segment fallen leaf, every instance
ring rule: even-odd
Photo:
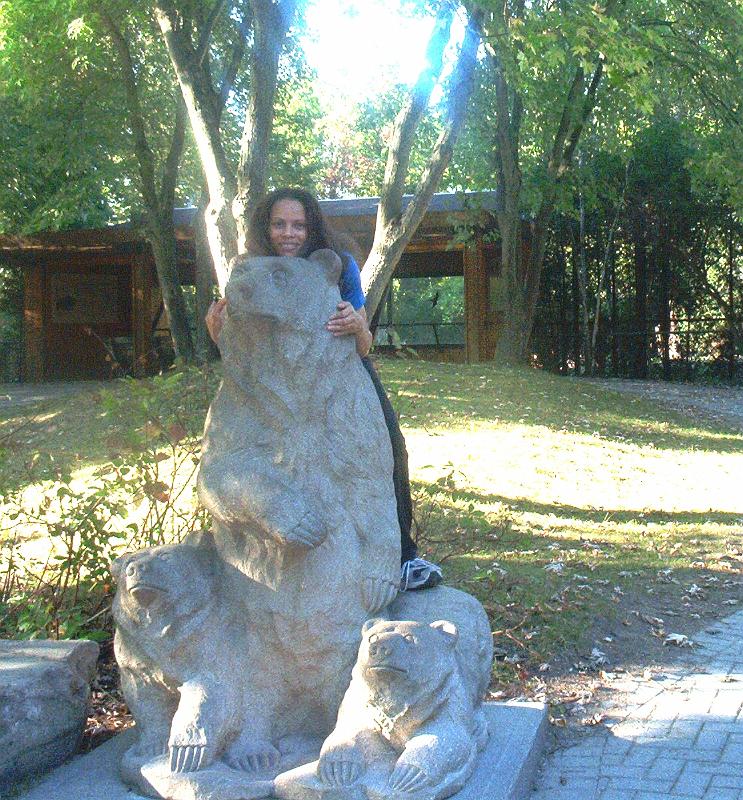
[[[672,645],[680,647],[689,647],[693,645],[686,635],[677,633],[671,633],[666,636],[663,642],[664,645]]]

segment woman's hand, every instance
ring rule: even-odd
[[[335,336],[353,335],[356,339],[356,348],[359,355],[363,357],[369,352],[372,342],[372,337],[368,328],[365,308],[363,307],[358,310],[354,309],[352,304],[346,301],[341,301],[337,306],[336,312],[332,315],[326,324],[326,328]]]
[[[220,300],[213,302],[208,310],[205,319],[206,326],[210,336],[217,345],[223,327],[227,311],[226,307],[227,303],[226,298],[221,298]]]

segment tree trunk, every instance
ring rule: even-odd
[[[479,38],[474,24],[470,20],[450,83],[446,117],[443,128],[412,198],[406,209],[402,209],[404,187],[415,133],[441,69],[444,48],[447,42],[452,11],[444,4],[444,10],[437,20],[427,53],[428,65],[419,78],[407,101],[396,118],[378,210],[374,239],[371,251],[362,269],[362,284],[366,297],[367,314],[373,317],[402,254],[418,227],[445,170],[451,159],[455,142],[461,129],[472,88]]]
[[[528,258],[524,261],[521,251],[521,176],[519,166],[519,137],[524,102],[517,91],[508,85],[493,44],[489,42],[485,47],[495,71],[498,184],[504,205],[497,215],[503,250],[502,261],[502,277],[496,303],[496,318],[499,325],[495,359],[502,363],[524,363],[528,357],[528,347],[539,297],[542,267],[558,185],[564,178],[572,163],[574,153],[583,130],[595,106],[597,92],[603,73],[603,58],[598,55],[596,68],[588,84],[582,68],[577,68],[567,94],[559,126],[555,134],[550,152],[546,157],[546,182],[539,210],[531,222]]]
[[[179,279],[175,235],[171,211],[169,220],[163,215],[157,220],[150,222],[148,226],[148,238],[153,251],[164,307],[167,314],[176,357],[180,360],[190,364],[194,359],[194,350],[185,302]]]
[[[147,233],[152,248],[164,306],[170,321],[170,330],[176,357],[189,364],[194,358],[194,349],[188,321],[186,307],[178,272],[173,210],[179,167],[184,145],[185,127],[185,115],[180,100],[176,100],[176,112],[169,152],[164,160],[159,193],[156,183],[155,158],[147,139],[144,116],[139,97],[139,89],[128,41],[111,15],[106,10],[100,10],[99,14],[118,55],[126,95],[128,116],[131,127],[140,176],[142,197],[147,213]]]
[[[251,68],[250,101],[242,133],[237,179],[237,190],[232,206],[232,212],[236,223],[238,252],[247,251],[247,234],[249,219],[257,203],[265,193],[269,146],[273,123],[279,61],[285,38],[294,16],[298,0],[285,0],[276,4],[268,0],[252,0],[254,25],[254,38],[250,57]]]
[[[209,195],[209,202],[204,215],[209,245],[220,289],[223,293],[228,279],[231,259],[237,254],[237,231],[231,209],[231,203],[236,191],[236,183],[223,148],[219,127],[219,108],[215,100],[213,90],[195,54],[183,22],[172,3],[162,0],[155,5],[155,12],[187,109]]]
[[[632,377],[646,379],[648,372],[647,331],[647,245],[644,226],[644,216],[640,207],[636,207],[633,222],[634,258],[634,280],[635,298],[633,364]]]
[[[245,13],[239,27],[239,34],[231,63],[226,66],[224,81],[217,92],[212,86],[209,71],[201,66],[207,54],[210,29],[204,31],[197,50],[192,46],[183,17],[169,0],[159,0],[155,6],[157,19],[185,100],[209,195],[209,201],[203,217],[220,293],[224,294],[234,256],[246,249],[248,218],[255,204],[265,192],[268,146],[272,130],[279,58],[286,34],[294,17],[298,0],[251,0],[252,15]],[[254,37],[251,58],[250,102],[241,140],[238,173],[234,173],[229,165],[221,138],[219,123],[224,103],[241,59],[248,30],[249,15],[252,20]]]
[[[671,380],[670,359],[671,295],[671,274],[669,244],[669,234],[665,222],[661,219],[659,223],[660,230],[657,243],[659,264],[658,276],[659,280],[658,295],[658,323],[659,327],[663,376],[666,381]]]
[[[215,278],[213,264],[209,247],[204,219],[205,210],[208,203],[208,196],[202,196],[196,215],[193,222],[196,265],[196,333],[195,342],[197,359],[203,363],[211,362],[217,360],[219,356],[219,350],[211,338],[205,323],[206,314],[214,298],[214,294],[217,283]]]

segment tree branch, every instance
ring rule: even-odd
[[[185,141],[185,132],[187,117],[187,111],[180,91],[177,90],[175,117],[170,147],[164,164],[161,185],[159,208],[161,215],[168,215],[172,216],[179,169]]]
[[[237,178],[237,190],[233,205],[233,215],[238,225],[239,249],[246,247],[247,221],[256,203],[265,190],[269,143],[273,126],[274,108],[278,76],[278,62],[287,32],[293,20],[298,0],[252,0],[254,41],[251,51],[251,71],[250,100],[241,138]]]
[[[469,24],[465,32],[465,36],[457,63],[452,75],[446,116],[443,127],[430,158],[414,192],[412,199],[401,218],[401,228],[411,230],[411,236],[421,221],[444,172],[452,157],[454,145],[464,121],[467,105],[472,92],[477,50],[480,39],[477,24]]]
[[[238,28],[238,38],[232,50],[230,59],[226,65],[220,82],[218,102],[220,115],[236,79],[237,73],[245,52],[248,35],[252,26],[252,7],[246,3],[242,18]]]
[[[404,249],[414,234],[428,207],[432,197],[451,158],[455,142],[462,126],[473,85],[477,50],[479,42],[478,12],[476,17],[468,24],[458,59],[451,80],[445,121],[442,131],[416,188],[414,195],[404,213],[401,212],[402,195],[399,195],[397,215],[392,213],[394,209],[388,196],[389,186],[385,183],[381,196],[372,250],[362,270],[362,283],[366,297],[367,312],[373,317],[384,291]],[[404,181],[405,175],[394,175],[399,180]],[[414,130],[409,133],[411,147]],[[396,186],[394,192],[400,191]]]
[[[425,111],[443,66],[443,53],[449,37],[453,13],[452,7],[447,3],[442,3],[440,7],[426,51],[426,64],[403,106],[395,119],[389,147],[383,182],[384,187],[378,208],[377,225],[384,227],[400,215],[405,183],[407,176],[411,152],[415,137],[415,132]]]
[[[131,53],[128,42],[108,11],[99,6],[98,13],[118,55],[127,103],[128,116],[134,137],[134,147],[141,179],[143,200],[151,213],[157,213],[158,207],[155,176],[154,156],[148,142]]]
[[[198,66],[202,65],[204,57],[207,53],[213,29],[219,14],[225,3],[225,0],[216,0],[203,25],[199,31],[199,41],[195,49],[194,56],[194,63]]]

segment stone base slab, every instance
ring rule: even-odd
[[[452,797],[456,800],[524,800],[530,795],[533,780],[543,752],[547,720],[546,707],[540,703],[486,703],[485,708],[491,732],[490,740],[465,788]],[[58,769],[30,791],[20,796],[17,800],[101,800],[143,800],[143,796],[135,794],[122,783],[119,777],[119,765],[123,753],[132,742],[133,731],[126,731],[88,754],[78,758]]]

